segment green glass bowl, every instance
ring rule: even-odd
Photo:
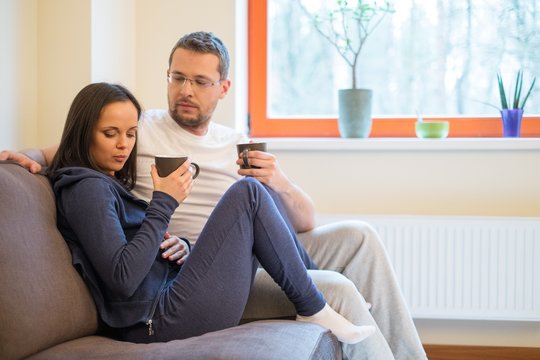
[[[417,137],[422,138],[447,138],[449,131],[449,121],[427,120],[423,120],[425,121],[415,123]]]

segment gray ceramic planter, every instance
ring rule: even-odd
[[[372,124],[371,110],[372,104],[372,90],[364,89],[340,89],[338,92],[339,108],[339,114],[338,121],[339,131],[342,137],[347,138],[366,138],[370,135]]]

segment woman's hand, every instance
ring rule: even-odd
[[[178,203],[182,203],[191,191],[193,183],[192,173],[189,169],[191,162],[188,158],[181,166],[166,177],[160,177],[157,172],[155,165],[151,165],[151,173],[154,189],[154,190],[166,193],[176,199]]]
[[[163,241],[160,246],[160,249],[163,250],[162,257],[170,261],[176,261],[176,264],[180,265],[184,263],[189,254],[189,248],[185,242],[185,241],[181,239],[176,236],[172,236],[166,231]]]

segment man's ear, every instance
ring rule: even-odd
[[[220,99],[223,99],[227,94],[231,86],[231,82],[229,79],[224,79],[226,80],[222,80],[220,83],[221,90]]]

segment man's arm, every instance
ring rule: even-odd
[[[45,163],[47,166],[51,164],[53,159],[55,155],[58,150],[59,145],[58,144],[45,148],[41,149],[41,151],[45,159]]]
[[[298,186],[290,181],[280,168],[276,158],[273,154],[259,151],[249,151],[248,155],[250,164],[260,168],[241,169],[237,172],[243,176],[252,176],[268,186],[279,194],[285,208],[294,228],[298,232],[303,232],[311,230],[315,227],[315,211],[313,202],[309,196]],[[236,163],[241,166],[243,159],[239,158]]]
[[[21,152],[7,151],[7,150],[0,152],[0,160],[11,160],[16,162],[31,172],[36,173],[40,172],[42,168],[50,164],[52,160],[58,149],[58,145],[54,145],[49,147],[42,149],[33,148],[20,151]]]
[[[275,190],[280,196],[287,211],[289,217],[295,230],[300,233],[312,230],[315,226],[315,208],[312,199],[297,185],[290,182],[285,191],[279,191]]]

